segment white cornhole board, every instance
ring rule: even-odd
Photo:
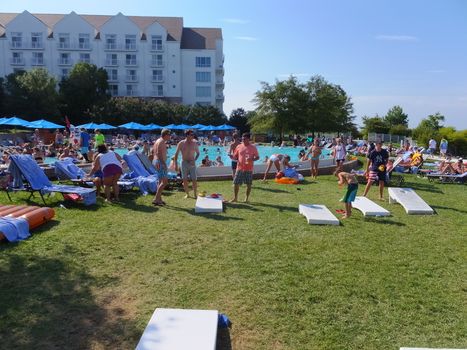
[[[204,197],[200,197],[198,196],[196,201],[195,208],[195,213],[215,213],[222,212],[223,210],[223,199],[221,195],[217,198]]]
[[[369,199],[365,197],[359,196],[358,195],[353,203],[352,201],[352,207],[362,212],[364,216],[389,216],[390,212]]]
[[[325,205],[305,204],[299,204],[299,213],[305,216],[309,224],[333,225],[340,225],[339,221]]]
[[[389,203],[400,203],[404,208],[407,214],[426,214],[430,215],[434,213],[433,209],[411,188],[397,188],[392,187],[388,188],[389,198]]]
[[[214,350],[216,345],[217,330],[218,324],[218,310],[197,310],[157,308],[154,312],[135,350],[183,350],[187,349],[198,350]]]

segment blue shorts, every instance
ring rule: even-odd
[[[156,171],[159,178],[160,179],[167,178],[168,176],[167,165],[163,162],[159,160],[155,160],[154,162],[154,166],[155,165],[159,164],[159,170],[157,166],[155,166]]]
[[[88,153],[89,151],[89,147],[83,147],[85,146],[81,147],[80,153],[83,154],[83,155]]]
[[[355,201],[356,196],[358,189],[358,184],[349,184],[347,188],[347,190],[344,196],[340,201],[346,203],[350,203],[354,201]]]

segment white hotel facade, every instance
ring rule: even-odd
[[[120,13],[114,16],[66,14],[33,14],[26,11],[19,14],[0,13],[0,77],[5,76],[16,71],[41,67],[46,69],[59,80],[68,74],[76,62],[87,62],[107,70],[111,96],[130,96],[159,99],[186,104],[214,105],[223,111],[224,93],[224,63],[222,32],[220,28],[183,28],[183,18],[173,17],[126,16]]]

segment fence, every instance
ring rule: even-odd
[[[401,143],[399,142],[404,141],[408,138],[407,137],[399,135],[384,134],[374,133],[369,133],[368,136],[368,141],[373,142],[380,140],[387,143]]]

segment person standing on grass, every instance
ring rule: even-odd
[[[193,130],[189,129],[185,131],[185,140],[180,141],[177,146],[174,158],[175,167],[177,168],[178,160],[178,155],[180,152],[182,156],[181,171],[183,182],[183,186],[186,194],[184,198],[189,198],[188,176],[191,180],[194,193],[194,198],[197,199],[197,186],[196,165],[196,161],[200,154],[198,143],[194,139],[194,135]],[[178,172],[178,169],[175,171]]]
[[[352,213],[352,202],[355,201],[356,196],[358,189],[358,182],[354,174],[342,171],[336,170],[335,174],[338,178],[338,183],[339,187],[340,187],[347,183],[347,190],[345,195],[340,201],[345,203],[345,213],[342,217],[343,220],[350,217]]]
[[[436,151],[437,143],[435,139],[433,138],[432,137],[429,141],[428,145],[429,147],[429,154],[430,154],[434,155]]]
[[[154,144],[153,149],[154,165],[159,179],[159,183],[156,194],[151,204],[158,206],[162,206],[166,204],[162,199],[162,193],[168,182],[167,156],[167,149],[166,142],[170,140],[170,130],[166,129],[162,129],[161,136]]]
[[[253,176],[253,168],[254,162],[260,159],[258,151],[256,147],[250,143],[250,133],[244,133],[242,136],[242,143],[237,146],[231,158],[238,161],[237,166],[233,182],[234,186],[234,197],[230,202],[237,202],[238,196],[239,188],[241,184],[247,184],[246,196],[244,202],[248,202],[251,191]]]
[[[90,160],[88,157],[89,147],[90,139],[90,135],[87,133],[85,128],[81,128],[80,139],[80,151],[82,155],[86,162],[89,162]]]
[[[363,196],[365,197],[369,191],[372,185],[375,181],[379,181],[379,199],[384,200],[383,194],[385,181],[386,177],[386,168],[389,157],[389,153],[384,149],[382,149],[382,141],[377,141],[374,149],[369,153],[368,158],[366,169],[364,173],[367,176],[368,180],[367,184],[365,188]]]
[[[333,153],[336,164],[336,172],[342,171],[343,165],[345,161],[346,155],[346,148],[341,139],[342,138],[337,138],[336,141],[336,145],[334,148]]]
[[[236,161],[233,157],[234,152],[236,148],[240,143],[239,138],[237,133],[235,133],[231,136],[233,137],[233,141],[230,146],[228,154],[229,156],[232,160],[231,166],[232,168],[232,179],[233,177],[234,179],[237,166],[237,159]]]
[[[311,154],[311,177],[315,179],[316,179],[318,175],[319,161],[322,150],[320,146],[319,145],[320,142],[318,138],[314,138],[313,144],[310,148],[310,149],[306,155],[307,156]]]

